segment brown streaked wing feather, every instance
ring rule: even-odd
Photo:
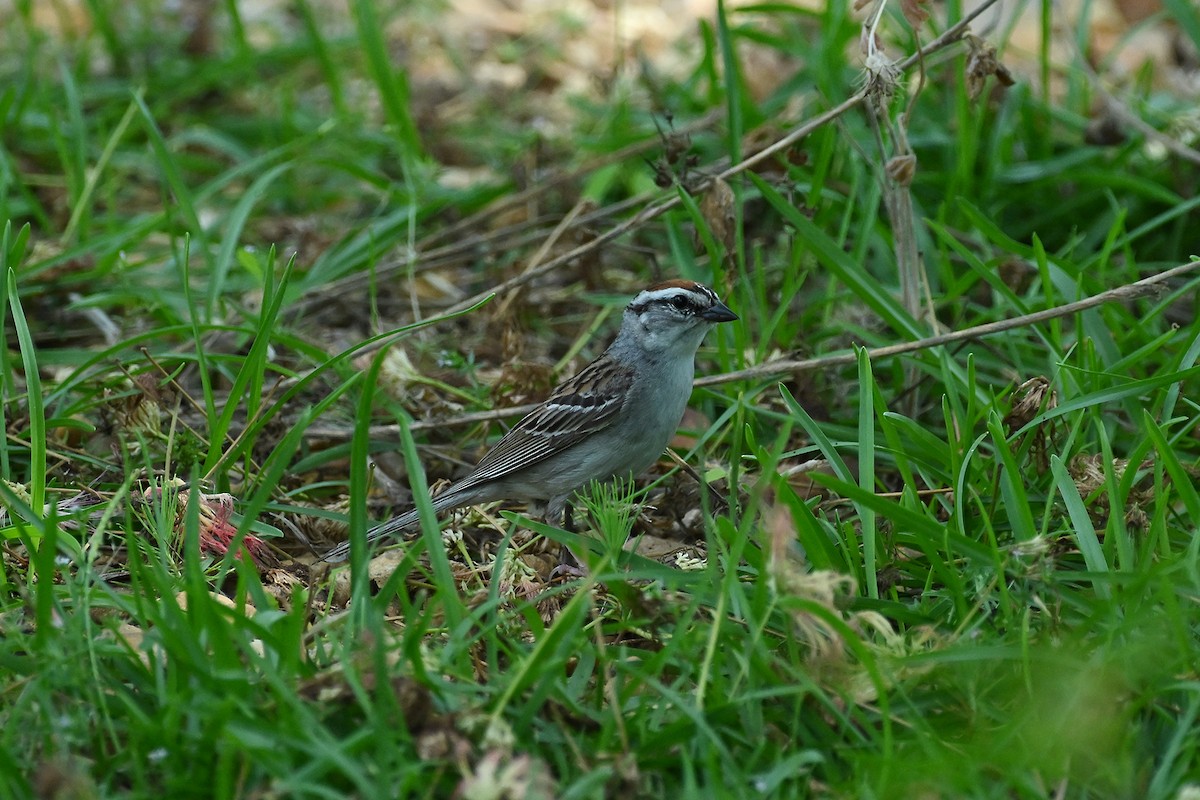
[[[620,410],[633,376],[632,368],[615,364],[602,355],[556,389],[547,401],[525,417],[486,454],[474,471],[462,481],[468,486],[499,478],[520,466],[535,463],[583,440],[606,427]]]

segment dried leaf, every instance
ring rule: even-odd
[[[25,767],[31,768],[28,774],[34,796],[43,800],[88,800],[102,796],[91,776],[92,762],[80,756],[66,755],[58,755],[45,758]]]
[[[367,567],[368,581],[372,591],[376,592],[386,584],[405,560],[407,554],[401,547],[378,551],[370,560]],[[330,591],[330,601],[336,607],[345,607],[349,605],[351,594],[351,570],[338,568],[335,572]]]
[[[548,765],[541,760],[527,754],[511,755],[504,749],[492,749],[482,757],[470,773],[464,776],[455,795],[468,800],[508,800],[546,798],[558,797],[558,788]]]
[[[910,186],[915,175],[917,163],[915,155],[907,154],[893,157],[887,163],[885,168],[889,178],[897,184],[905,187]]]
[[[390,396],[403,401],[410,398],[410,391],[414,384],[420,385],[425,379],[420,369],[415,366],[404,347],[399,344],[392,344],[384,356],[377,378],[377,388]],[[365,371],[369,368],[372,356],[362,356],[354,362],[359,369]]]
[[[307,587],[307,581],[288,569],[274,568],[266,570],[262,579],[264,590],[277,602],[281,609],[290,610],[294,593],[297,587]],[[308,572],[302,565],[292,565],[292,569],[298,569]]]
[[[988,76],[995,75],[999,83],[1004,86],[1012,86],[1015,81],[1008,69],[998,59],[995,47],[991,43],[969,33],[965,38],[971,51],[966,64],[966,81],[970,100],[975,101],[981,95]]]
[[[1091,118],[1084,131],[1084,139],[1087,144],[1102,146],[1114,146],[1123,144],[1127,139],[1125,124],[1118,114],[1110,108],[1106,108],[1097,115]]]
[[[1106,462],[1102,454],[1079,454],[1072,459],[1067,468],[1081,497],[1086,501],[1088,513],[1101,534],[1111,511],[1109,493],[1101,490],[1107,483]],[[1152,482],[1142,481],[1134,484],[1125,500],[1124,517],[1127,527],[1134,529],[1144,529],[1149,520],[1142,507],[1153,501],[1154,493]],[[1117,482],[1122,482],[1131,463],[1126,459],[1113,458],[1110,467]],[[1148,460],[1138,465],[1137,469],[1149,470],[1154,464]]]
[[[770,538],[767,551],[772,571],[789,569],[789,551],[797,539],[797,529],[790,509],[783,504],[776,502],[773,496],[764,501],[763,517],[765,530]]]
[[[658,131],[660,140],[663,145],[663,155],[656,160],[645,160],[655,172],[655,184],[661,188],[668,188],[677,182],[682,185],[688,185],[690,172],[699,162],[699,156],[691,152],[692,142],[690,134],[674,130],[673,118],[669,113],[666,117],[667,126],[666,130],[655,119],[655,125]]]
[[[736,232],[735,197],[729,185],[723,180],[715,178],[705,193],[699,207],[703,219],[716,240],[722,245],[727,259],[735,252],[736,242]],[[696,245],[700,247],[700,238],[697,234]]]
[[[929,0],[901,0],[901,11],[906,19],[914,28],[918,27],[926,21],[929,17],[930,13],[924,6]]]

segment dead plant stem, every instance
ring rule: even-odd
[[[500,294],[559,268],[626,234],[678,205],[681,201],[677,194],[672,194],[647,205],[632,217],[613,227],[586,243],[556,257],[537,267],[500,283],[451,307],[450,312],[458,311],[480,301],[492,292]],[[802,124],[779,140],[717,174],[714,179],[726,180],[750,169],[790,147],[816,130],[843,115],[863,102],[869,91],[864,87],[840,103]],[[976,17],[995,4],[998,0],[985,0],[969,12],[959,21],[933,40],[929,45],[899,62],[896,67],[903,72],[920,63],[922,59],[958,41]],[[701,184],[696,193],[702,193],[712,180]]]
[[[868,357],[875,360],[980,338],[1016,328],[1027,327],[1087,310],[1111,302],[1133,299],[1147,294],[1169,280],[1200,269],[1200,261],[1193,261],[1132,283],[1113,288],[1080,300],[1020,316],[902,343],[869,349]],[[696,381],[697,386],[715,385],[734,381],[782,375],[854,363],[858,357],[854,351],[799,360],[779,359],[744,369],[701,378]]]
[[[1167,281],[1200,270],[1200,260],[1177,266],[1164,272],[1069,303],[1020,316],[902,343],[869,349],[868,356],[872,361],[980,338],[1018,328],[1031,326],[1084,311],[1107,303],[1135,299],[1161,289]],[[749,368],[698,378],[695,386],[713,386],[737,381],[769,378],[855,363],[858,358],[856,352],[844,352],[800,360],[776,359]],[[495,421],[523,415],[534,409],[536,404],[525,405],[475,412],[442,419],[414,421],[408,427],[413,431],[456,427]],[[309,429],[310,439],[340,441],[349,437],[350,429],[314,426]],[[371,437],[394,436],[398,429],[396,425],[371,426]]]

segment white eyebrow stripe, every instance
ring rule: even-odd
[[[659,289],[643,291],[631,304],[631,308],[638,314],[651,304],[669,304],[671,300],[681,297],[685,298],[696,312],[702,311],[719,302],[715,294],[705,286],[696,289],[674,286]]]

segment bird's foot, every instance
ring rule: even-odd
[[[564,545],[560,549],[558,565],[551,570],[550,577],[551,582],[560,578],[586,578],[590,573],[569,548]]]

